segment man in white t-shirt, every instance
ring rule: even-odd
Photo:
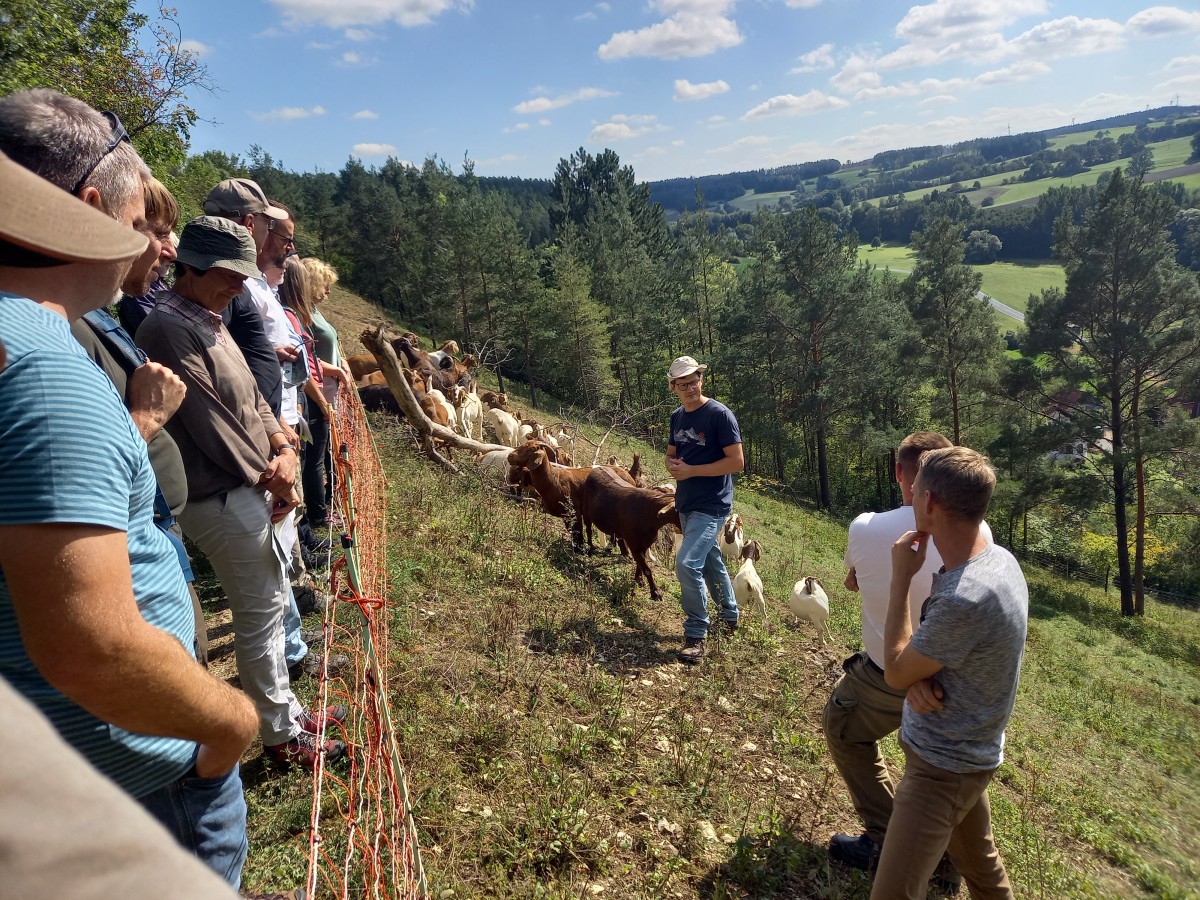
[[[915,527],[912,499],[913,485],[923,453],[952,445],[949,440],[937,432],[918,432],[905,437],[898,449],[894,475],[902,490],[903,506],[885,513],[862,513],[850,526],[845,562],[849,570],[845,582],[847,589],[861,593],[863,650],[843,662],[844,675],[836,685],[825,708],[823,722],[827,746],[846,783],[854,805],[866,828],[861,835],[835,834],[830,842],[830,855],[834,859],[857,868],[874,869],[891,815],[895,788],[877,741],[899,729],[906,693],[889,687],[884,678],[884,633],[892,571],[891,547],[900,536]],[[942,564],[935,548],[930,547],[925,562],[910,584],[911,607],[918,618],[922,601],[929,596],[933,574]],[[935,876],[946,888],[955,888],[961,880],[947,861]],[[990,542],[991,532],[983,522],[982,531]],[[920,621],[912,622],[915,631]]]

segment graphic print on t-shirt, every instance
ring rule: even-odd
[[[706,447],[705,432],[697,432],[693,427],[686,430],[678,430],[674,433],[673,440],[673,444],[678,447],[685,443],[691,443]]]

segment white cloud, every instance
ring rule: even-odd
[[[896,36],[907,42],[930,45],[942,45],[967,41],[982,33],[997,32],[1024,16],[1046,13],[1046,0],[935,0],[929,5],[913,5],[894,29]]]
[[[543,127],[548,126],[552,124],[551,120],[543,118],[538,120],[538,125]]]
[[[213,48],[197,40],[189,39],[185,39],[179,43],[179,49],[191,54],[198,59],[208,55]]]
[[[1181,68],[1188,69],[1200,67],[1200,55],[1195,56],[1177,57],[1170,60],[1164,67],[1164,71],[1170,71]]]
[[[629,124],[609,122],[595,127],[589,135],[589,141],[596,143],[622,140],[634,138],[638,133]]]
[[[677,79],[674,83],[675,90],[674,101],[682,102],[700,100],[727,92],[731,89],[726,81],[720,80],[714,82],[694,84],[685,79]]]
[[[586,11],[573,17],[575,21],[592,21],[597,19],[598,17],[594,11]]]
[[[363,60],[363,57],[358,52],[352,51],[348,51],[343,53],[340,59],[340,65],[351,66],[360,64]]]
[[[817,89],[800,96],[790,94],[778,95],[751,109],[741,117],[743,121],[776,116],[792,116],[805,115],[847,106],[849,102],[840,98],[827,95]]]
[[[359,25],[373,25],[393,22],[403,27],[412,27],[431,24],[435,18],[445,12],[456,9],[466,12],[473,8],[475,0],[271,0],[272,4],[282,13],[285,23],[291,26],[318,24],[336,28]]]
[[[727,145],[707,150],[706,153],[711,155],[716,154],[724,154],[750,147],[761,147],[772,142],[773,138],[760,135],[749,135],[738,139]]]
[[[290,121],[323,116],[327,113],[324,107],[318,105],[310,108],[296,107],[283,107],[264,113],[252,113],[253,117],[260,121]]]
[[[503,128],[501,133],[512,133],[529,129],[530,127],[529,122],[520,122],[515,125]]]
[[[932,106],[936,104],[957,102],[957,98],[949,94],[940,94],[932,96],[920,101],[920,105],[925,107]]]
[[[812,8],[818,6],[823,0],[785,0],[785,5],[791,8]]]
[[[725,116],[721,115],[713,115],[697,123],[703,125],[710,127],[717,127],[726,124],[727,121]]]
[[[1200,88],[1200,72],[1182,75],[1172,78],[1158,84],[1157,87],[1162,90],[1174,92],[1183,89],[1189,89]]]
[[[359,157],[374,156],[392,156],[397,152],[397,148],[393,145],[385,143],[358,143],[353,146],[353,154]]]
[[[1188,11],[1172,7],[1157,6],[1142,10],[1129,18],[1125,24],[1128,31],[1134,36],[1153,38],[1176,35],[1182,32],[1200,31],[1200,12]]]
[[[1125,41],[1121,25],[1109,19],[1081,19],[1075,16],[1068,16],[1062,18],[1041,23],[1021,34],[1008,43],[1009,50],[1028,57],[1043,59],[1090,55],[1118,49],[1124,45]]]
[[[543,96],[520,103],[513,107],[513,111],[519,114],[529,114],[540,113],[564,107],[580,101],[616,96],[616,92],[592,87],[587,87],[555,97]]]
[[[833,44],[827,43],[820,46],[814,50],[802,55],[798,58],[800,65],[791,69],[788,74],[801,74],[831,68],[835,65],[833,54]]]
[[[627,140],[651,132],[660,132],[669,130],[667,126],[660,123],[655,115],[632,115],[618,114],[611,117],[609,121],[596,126],[589,136],[589,141],[596,142]]]
[[[379,118],[378,114],[369,109],[365,109],[355,112],[351,117],[353,120],[374,120]]]
[[[856,54],[850,57],[843,66],[841,70],[830,79],[830,84],[841,93],[850,94],[866,89],[875,88],[882,86],[882,76],[873,68],[874,61],[863,56]]]
[[[367,29],[359,28],[347,28],[344,32],[345,38],[352,41],[361,42],[370,40],[375,37],[374,33]]]
[[[651,0],[651,7],[667,17],[662,21],[639,30],[618,32],[598,48],[599,58],[608,61],[632,57],[652,57],[667,59],[702,56],[740,44],[744,40],[735,22],[726,15],[731,12],[736,0]]]
[[[1048,65],[1032,58],[1004,68],[985,72],[972,79],[972,83],[979,86],[985,86],[1028,81],[1040,76],[1048,74],[1052,71]]]

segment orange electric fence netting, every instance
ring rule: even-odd
[[[385,476],[357,393],[342,386],[330,437],[334,484],[331,514],[341,516],[342,526],[333,530],[335,559],[339,543],[342,556],[331,565],[330,584],[335,600],[326,611],[318,709],[340,702],[349,705],[351,715],[343,725],[331,727],[327,736],[345,740],[348,758],[328,768],[322,759],[316,770],[309,837],[307,897],[424,898],[428,896],[404,772],[395,737],[388,697],[388,630],[386,536],[387,502]],[[347,654],[352,664],[340,677],[325,677],[330,654]]]

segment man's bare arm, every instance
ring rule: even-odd
[[[132,732],[191,740],[201,745],[196,770],[201,777],[214,777],[230,770],[257,731],[257,716],[249,698],[208,674],[176,639],[145,622],[135,602],[125,532],[92,525],[51,524],[0,527],[0,561],[11,590],[18,625],[28,656],[51,685],[98,718]]]
[[[706,476],[719,476],[743,471],[745,467],[743,452],[741,443],[725,446],[723,458],[714,462],[700,465],[690,465],[684,462],[676,456],[671,456],[672,447],[668,447],[667,463],[669,474],[678,480],[684,480],[691,477]]]
[[[884,645],[885,665],[885,679],[889,686],[898,689],[906,689],[915,683],[931,676],[942,669],[943,665],[919,652],[911,644],[912,630],[910,610],[909,589],[913,577],[924,562],[931,537],[927,533],[908,531],[894,544],[892,550],[892,574],[889,605],[885,623]]]

